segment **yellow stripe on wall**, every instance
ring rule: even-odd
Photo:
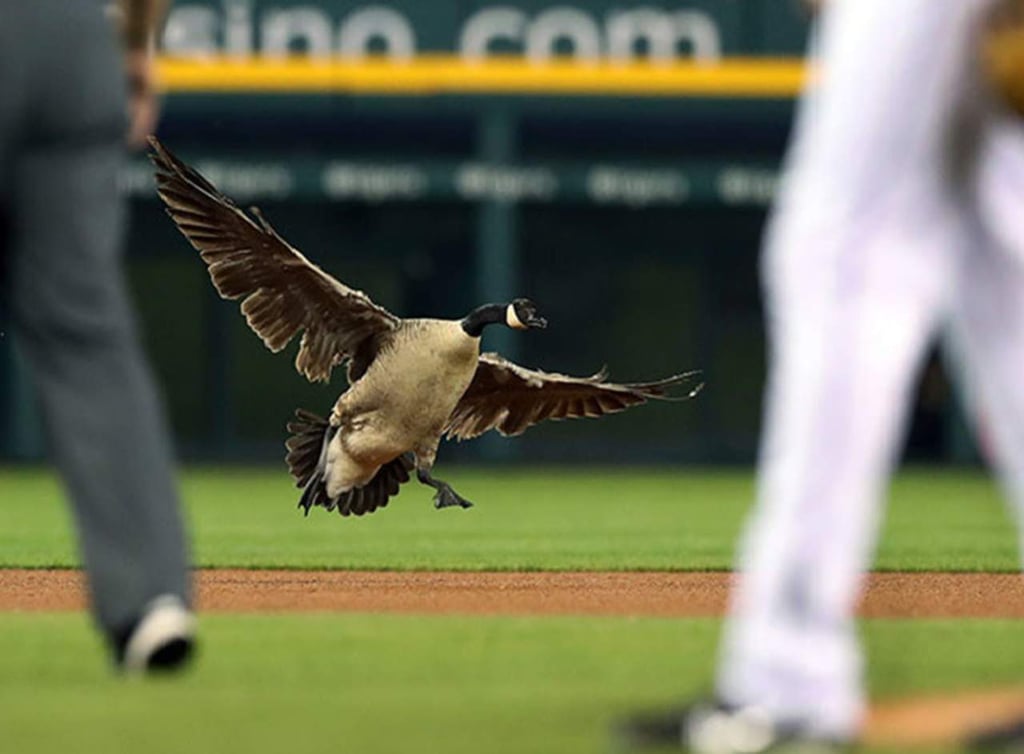
[[[171,93],[334,93],[391,95],[480,94],[790,98],[801,92],[807,74],[802,58],[733,58],[709,65],[683,61],[663,65],[643,62],[590,64],[571,61],[555,61],[539,64],[518,57],[490,58],[474,63],[454,56],[419,56],[409,61],[294,58],[277,60],[261,58],[178,59],[165,57],[158,62],[164,87]]]

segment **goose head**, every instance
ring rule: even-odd
[[[461,322],[462,329],[472,337],[481,337],[484,327],[494,324],[501,324],[514,329],[544,328],[547,324],[547,320],[538,315],[536,305],[531,300],[524,298],[516,298],[510,302],[502,304],[486,304],[475,309],[466,316]]]
[[[528,298],[518,298],[507,304],[505,314],[505,322],[508,327],[515,329],[546,328],[547,320],[537,314],[537,306]]]

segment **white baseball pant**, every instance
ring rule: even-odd
[[[756,507],[740,548],[740,576],[723,642],[717,692],[728,702],[759,705],[775,717],[802,721],[820,735],[854,736],[863,712],[862,659],[852,620],[862,576],[872,559],[888,476],[898,456],[908,406],[921,358],[943,324],[953,328],[968,364],[972,402],[990,421],[1000,473],[1018,510],[1024,510],[1024,141],[1020,127],[985,98],[974,63],[977,27],[988,0],[830,0],[819,30],[821,80],[803,98],[780,192],[766,236],[762,262],[771,358]]]

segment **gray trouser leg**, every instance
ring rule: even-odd
[[[124,130],[123,74],[114,30],[98,2],[0,0],[0,198],[8,226],[0,244],[7,257],[8,276],[3,282],[15,333],[34,377],[50,447],[70,496],[97,620],[109,636],[125,629],[153,597],[167,592],[188,598],[189,584],[184,538],[167,434],[156,391],[137,339],[131,309],[123,284],[120,255],[123,209],[117,186]]]
[[[148,600],[163,592],[187,596],[188,588],[183,531],[161,407],[139,346],[122,279],[119,254],[122,210],[115,183],[121,155],[120,143],[25,150],[16,158],[13,206],[13,309],[17,332],[33,374],[52,451],[70,493],[97,618],[106,631],[116,630],[135,617]]]

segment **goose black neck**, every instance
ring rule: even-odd
[[[463,330],[471,337],[480,337],[485,327],[489,325],[506,323],[506,314],[507,304],[486,304],[475,309],[466,316],[461,322]]]

